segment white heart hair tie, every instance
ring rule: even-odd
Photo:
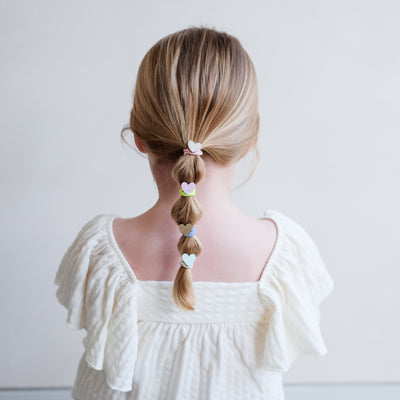
[[[196,255],[192,253],[192,254],[189,255],[188,253],[183,253],[182,258],[180,265],[186,268],[193,268],[193,265],[196,258]]]
[[[202,144],[198,142],[197,143],[191,140],[188,143],[188,148],[187,148],[183,150],[184,154],[195,155],[201,155],[203,154],[202,150],[201,152]]]

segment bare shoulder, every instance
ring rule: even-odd
[[[277,237],[277,228],[274,221],[268,218],[254,219],[243,216],[236,216],[217,223],[203,219],[198,222],[196,234],[203,247],[201,254],[196,261],[196,267],[192,271],[193,280],[197,281],[242,282],[257,281],[274,248]],[[179,266],[181,256],[178,251],[177,246],[181,234],[173,220],[169,225],[165,220],[160,226],[156,220],[143,216],[128,218],[115,218],[113,224],[113,233],[118,246],[139,280],[166,280],[173,281]]]
[[[261,224],[264,235],[263,237],[266,238],[268,243],[272,244],[272,248],[276,242],[278,235],[278,227],[274,220],[266,217],[264,218],[256,220]]]
[[[114,236],[117,243],[121,249],[129,240],[130,244],[132,237],[139,231],[136,227],[137,223],[134,218],[122,218],[118,217],[113,220],[112,227]]]
[[[200,219],[199,238],[203,245],[201,256],[196,261],[198,268],[193,270],[193,279],[202,281],[251,282],[258,281],[275,247],[278,232],[274,221],[270,219],[253,219],[242,214],[231,218],[226,218],[222,224],[202,224]]]
[[[132,267],[138,263],[137,256],[141,254],[139,250],[143,240],[143,236],[139,235],[142,231],[140,225],[140,221],[137,217],[129,218],[122,218],[118,217],[113,220],[112,228],[114,237],[117,245],[127,261],[130,266],[134,269],[136,269]]]
[[[139,216],[130,218],[115,218],[113,224],[113,231],[116,243],[121,252],[139,280],[174,280],[181,256],[178,251],[177,244],[181,234],[172,220],[170,226],[166,226],[158,221],[149,219],[145,214]]]
[[[254,221],[255,227],[254,234],[250,235],[248,246],[252,246],[254,250],[254,254],[249,265],[249,272],[253,278],[253,280],[259,280],[266,264],[269,260],[271,255],[275,248],[278,236],[278,228],[275,222],[269,218],[262,218]]]

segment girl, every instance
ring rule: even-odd
[[[146,54],[139,67],[129,127],[124,128],[121,134],[133,133],[137,148],[148,156],[150,167],[159,191],[159,198],[155,205],[142,215],[126,219],[114,214],[98,214],[84,225],[64,255],[55,278],[58,301],[68,309],[67,323],[73,328],[86,330],[87,334],[83,340],[85,350],[81,358],[72,392],[72,398],[82,400],[129,399],[280,400],[284,398],[282,375],[297,358],[306,354],[323,356],[327,351],[319,326],[319,304],[333,290],[333,281],[326,269],[314,242],[300,225],[281,212],[268,209],[263,218],[254,220],[237,209],[228,197],[235,164],[251,149],[256,150],[259,122],[256,73],[249,56],[235,37],[209,28],[195,27],[171,34],[158,41]]]

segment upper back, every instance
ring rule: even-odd
[[[147,366],[150,359],[154,361],[155,369],[160,370],[159,358],[153,357],[153,349],[163,349],[163,354],[173,354],[172,360],[188,360],[186,351],[198,351],[190,360],[201,360],[203,366],[218,364],[217,375],[212,374],[213,380],[220,372],[220,365],[226,365],[228,377],[233,369],[238,371],[238,379],[244,375],[243,387],[247,387],[249,371],[286,371],[295,359],[304,354],[325,355],[326,349],[320,327],[320,304],[333,288],[333,281],[325,266],[315,242],[299,224],[278,211],[268,210],[267,214],[276,224],[278,236],[266,269],[257,283],[249,282],[261,272],[252,255],[263,251],[256,237],[265,235],[267,249],[272,247],[267,235],[272,223],[265,221],[250,221],[233,219],[221,228],[209,229],[203,224],[201,230],[205,255],[208,246],[209,254],[193,270],[196,297],[195,310],[181,313],[172,299],[172,284],[161,279],[173,280],[177,265],[162,252],[174,247],[176,226],[162,225],[159,219],[147,219],[143,216],[118,221],[115,214],[99,214],[87,222],[81,229],[63,256],[54,281],[58,287],[56,295],[60,303],[68,309],[67,322],[72,329],[86,329],[87,335],[84,339],[86,359],[93,367],[91,371],[104,369],[104,375],[109,385],[123,392],[132,390],[134,372],[143,371],[153,380],[154,375]],[[112,221],[117,221],[116,232],[127,258],[135,257],[132,271],[115,243],[112,227]],[[200,275],[203,267],[217,270],[215,282],[201,282],[211,275]],[[223,283],[244,270],[249,274],[243,274],[247,283]],[[82,392],[93,394],[93,386],[105,388],[84,378]],[[218,262],[218,251],[226,252],[227,262]],[[144,283],[139,280],[158,278],[155,273],[161,274],[160,281]],[[179,354],[172,347],[181,344],[183,353]],[[211,351],[204,351],[204,343],[211,343]],[[179,371],[187,371],[193,376],[190,366]],[[233,355],[232,362],[225,357],[229,354]],[[259,382],[268,382],[263,375]],[[170,271],[161,270],[170,265]],[[243,262],[242,254],[249,257]]]
[[[257,282],[273,250],[277,236],[277,227],[271,219],[254,219],[235,215],[212,224],[208,219],[201,219],[196,226],[196,235],[204,247],[196,259],[192,272],[192,281],[231,282]],[[174,281],[181,259],[177,246],[181,234],[175,223],[171,219],[171,224],[165,223],[160,225],[150,214],[143,214],[137,217],[125,219],[116,217],[113,222],[113,231],[116,242],[135,274],[138,280]]]

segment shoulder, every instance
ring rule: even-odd
[[[280,225],[281,229],[284,229],[286,233],[296,234],[296,233],[308,234],[305,229],[303,222],[299,222],[296,218],[291,217],[287,214],[281,211],[270,209],[265,213],[266,217],[264,218],[269,218],[273,220],[277,225]]]
[[[272,279],[277,279],[284,283],[286,287],[290,286],[296,290],[301,290],[312,292],[317,302],[321,301],[333,290],[333,280],[328,272],[325,262],[316,243],[323,239],[316,239],[310,235],[309,231],[305,229],[303,225],[283,212],[275,210],[270,210],[265,214],[276,223],[278,230],[278,234],[276,248],[273,254],[274,257],[269,266],[269,270],[265,271],[262,278],[262,283],[267,284]]]
[[[105,213],[95,215],[83,223],[71,242],[64,256],[64,257],[69,256],[71,252],[82,251],[93,253],[100,249],[104,252],[111,252],[114,250],[113,241],[113,233],[112,229],[113,223],[119,217],[117,214]]]
[[[98,214],[86,222],[79,231],[65,253],[58,268],[54,283],[58,286],[56,296],[58,300],[67,310],[66,324],[73,329],[84,329],[88,332],[83,341],[86,350],[85,357],[88,364],[96,370],[103,370],[110,386],[122,391],[130,391],[132,387],[132,379],[137,352],[136,295],[133,275],[128,272],[121,263],[110,239],[108,230],[114,218],[114,214]]]
[[[105,234],[107,230],[107,223],[113,220],[114,214],[101,213],[94,216],[84,222],[75,238],[79,241],[87,240],[94,237],[98,237],[102,234]]]
[[[74,300],[79,301],[80,296],[87,295],[92,286],[103,286],[110,283],[109,278],[113,277],[113,283],[132,280],[132,278],[122,266],[110,237],[110,230],[115,214],[104,214],[98,214],[87,220],[75,235],[73,239],[68,246],[59,264],[55,277],[54,282],[58,287],[56,295],[61,304],[68,308]],[[75,318],[71,313],[69,316],[70,320],[68,322],[72,325],[83,327],[82,315],[78,312],[74,321],[71,319]]]
[[[145,225],[140,217],[124,218],[117,216],[110,221],[110,227],[112,235],[110,235],[114,237],[120,248],[123,248],[127,243],[131,244],[136,242],[138,238],[142,235],[144,231]]]
[[[309,227],[305,228],[305,224],[300,222],[296,219],[289,217],[286,213],[276,210],[268,210],[266,213],[266,217],[271,219],[277,226],[279,246],[287,246],[297,250],[297,256],[304,252],[309,253],[314,253],[319,255],[319,250],[316,241],[320,240],[313,238],[309,232]]]
[[[311,355],[324,356],[327,350],[320,328],[320,303],[333,291],[334,283],[327,269],[315,242],[301,224],[281,212],[270,210],[266,214],[278,224],[278,244],[272,261],[260,282],[260,294],[262,303],[270,312],[269,330],[266,339],[264,358],[267,368],[277,371],[287,371],[292,363],[302,355]]]

